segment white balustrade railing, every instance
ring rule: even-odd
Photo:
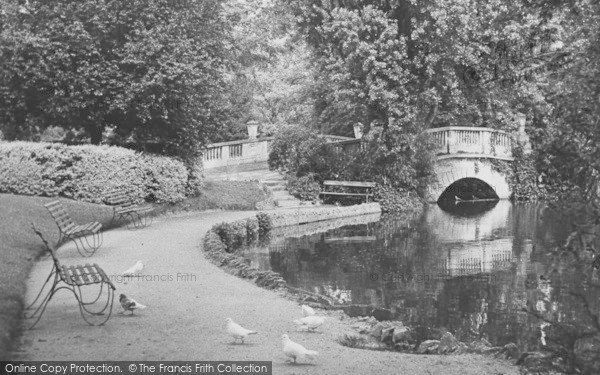
[[[206,146],[202,154],[202,158],[203,164],[205,169],[228,166],[235,164],[254,163],[267,161],[272,141],[272,138],[261,138],[259,139],[249,139],[234,141],[210,144]]]
[[[512,160],[512,152],[511,148],[512,138],[510,134],[503,131],[488,128],[470,127],[445,127],[427,130],[437,146],[436,152],[438,157],[450,156],[460,154],[465,157],[491,157],[508,160]],[[249,139],[211,144],[207,145],[203,153],[202,161],[205,168],[212,168],[231,165],[231,163],[240,164],[267,161],[273,138],[261,138],[259,139]],[[365,145],[360,140],[346,137],[326,136],[329,141],[333,142],[341,148],[351,150],[360,149]]]
[[[506,132],[489,128],[473,127],[444,127],[427,130],[437,147],[436,152],[438,156],[457,154],[464,154],[464,156],[483,157],[490,157],[512,160],[512,138],[510,134]]]

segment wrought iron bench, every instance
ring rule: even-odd
[[[105,196],[104,201],[107,205],[113,206],[113,216],[111,221],[129,218],[134,228],[141,228],[151,224],[152,218],[150,214],[155,208],[148,206],[139,206],[130,195],[128,195],[126,189],[116,189]],[[130,227],[128,223],[128,228]]]
[[[115,287],[103,269],[96,264],[75,265],[65,266],[61,264],[54,251],[50,246],[39,230],[38,231],[32,223],[32,229],[41,239],[53,260],[53,266],[40,291],[32,303],[26,309],[25,314],[26,318],[35,319],[34,323],[28,328],[31,329],[38,323],[52,297],[61,289],[66,289],[72,292],[78,302],[80,313],[84,320],[91,325],[102,325],[108,321],[112,313],[112,309],[114,301]],[[94,300],[87,302],[83,300],[82,287],[92,286],[99,285],[99,291]],[[100,302],[99,311],[91,311],[92,307],[99,301],[105,286],[107,298],[105,303]],[[40,301],[40,298],[45,290],[47,290],[46,294]],[[35,309],[32,314],[28,314],[27,311]],[[92,317],[100,316],[96,319]]]
[[[325,180],[323,183],[324,190],[319,195],[344,196],[359,196],[365,197],[366,202],[368,203],[369,199],[373,197],[372,189],[377,185],[373,182],[351,181],[343,181]]]
[[[100,232],[102,225],[98,222],[91,222],[81,225],[76,225],[65,210],[60,201],[54,201],[45,205],[54,219],[59,229],[59,244],[68,240],[74,241],[79,253],[83,256],[90,256],[101,246],[103,239],[102,232]]]

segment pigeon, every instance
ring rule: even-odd
[[[138,274],[143,270],[144,266],[144,265],[141,260],[138,260],[137,263],[122,273],[123,276],[132,276]]]
[[[304,359],[305,357],[310,359],[314,359],[318,354],[318,352],[312,350],[308,350],[301,345],[292,341],[287,334],[282,335],[283,343],[283,351],[285,355],[293,359],[294,364],[299,359]]]
[[[316,316],[317,315],[313,315],[311,316],[307,316],[300,319],[294,320],[294,323],[298,324],[298,325],[306,327],[308,331],[313,331],[324,323],[325,319],[324,317]]]
[[[314,309],[307,305],[303,305],[301,306],[302,310],[302,313],[304,317],[309,316],[313,316],[316,314],[314,310]]]
[[[233,338],[234,336],[234,343],[236,343],[238,339],[240,339],[242,344],[244,343],[244,339],[249,335],[253,334],[257,334],[259,332],[249,330],[244,328],[238,324],[234,322],[231,318],[226,318],[227,324],[227,331]]]
[[[131,311],[131,315],[133,315],[133,311],[136,309],[144,309],[148,306],[143,305],[132,299],[127,297],[123,294],[120,294],[119,300],[122,307],[123,307],[124,311]]]

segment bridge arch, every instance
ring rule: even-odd
[[[511,190],[505,175],[494,169],[492,164],[489,160],[483,159],[455,158],[451,159],[438,160],[434,166],[434,170],[437,177],[437,182],[430,185],[427,194],[427,200],[432,203],[437,202],[444,192],[452,185],[461,180],[470,179],[476,179],[488,185],[494,192],[498,199],[508,199],[511,194]]]

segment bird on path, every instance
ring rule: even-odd
[[[249,335],[253,334],[257,334],[259,332],[249,330],[245,328],[234,322],[231,318],[227,318],[227,331],[234,339],[235,344],[239,338],[242,344],[244,343],[244,339]]]
[[[325,319],[326,318],[314,315],[310,315],[312,316],[307,316],[300,319],[294,320],[294,324],[295,323],[302,327],[306,327],[308,331],[313,331],[319,327],[324,323]]]
[[[294,364],[299,359],[301,360],[305,358],[314,359],[319,354],[316,351],[307,349],[301,345],[297,343],[292,341],[287,334],[282,335],[283,343],[283,351],[286,356],[292,358]]]
[[[124,310],[124,312],[127,311],[131,311],[131,315],[133,315],[134,310],[137,309],[144,309],[148,306],[143,305],[136,301],[130,298],[123,294],[120,294],[119,301]]]
[[[132,276],[138,274],[143,270],[144,266],[144,265],[141,260],[138,260],[135,265],[134,265],[122,273],[123,276]]]
[[[314,310],[314,309],[307,305],[303,305],[301,306],[302,310],[302,313],[304,317],[309,316],[317,315],[316,314]]]

